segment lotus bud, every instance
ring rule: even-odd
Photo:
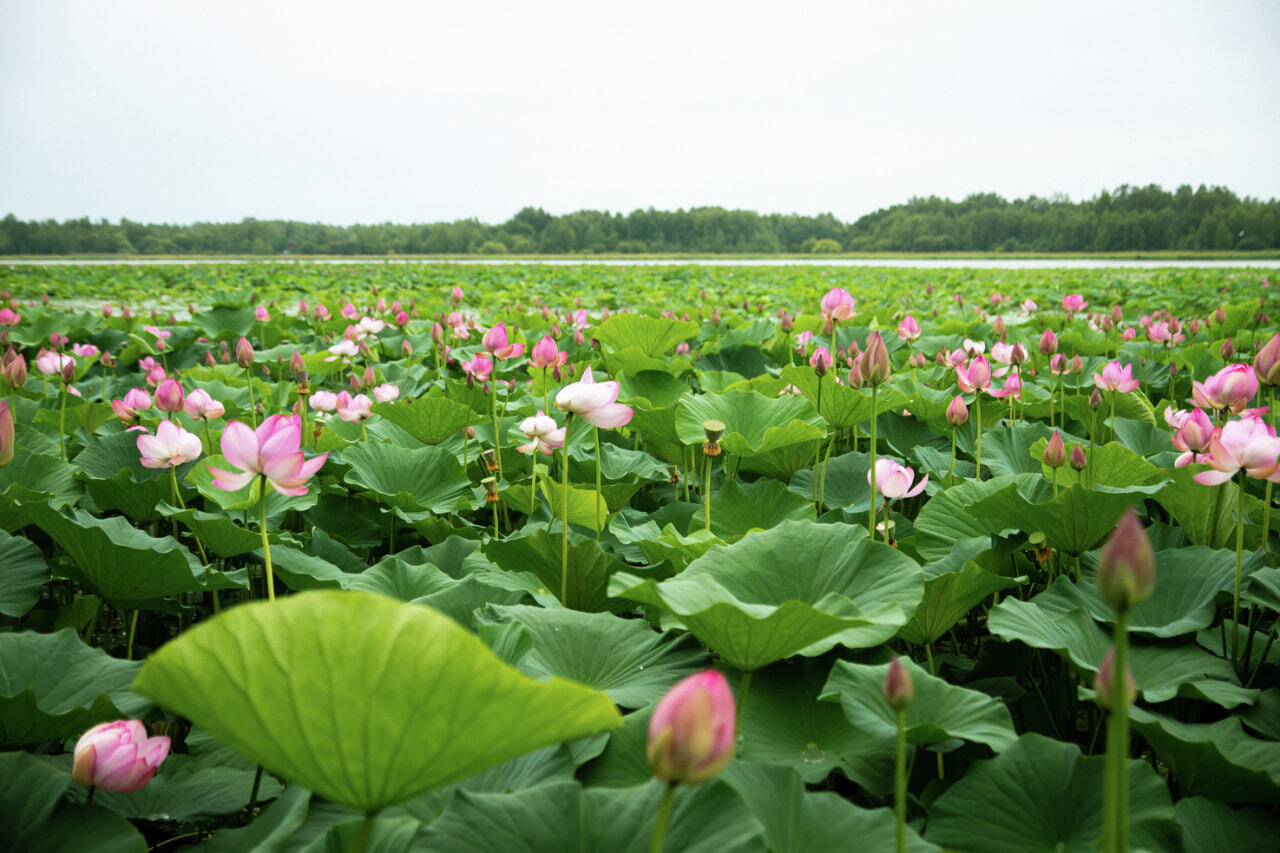
[[[451,291],[450,297],[452,303],[455,307],[465,299],[465,295],[462,289],[458,286],[454,286]]]
[[[1280,333],[1275,333],[1258,352],[1254,359],[1253,366],[1255,374],[1262,385],[1271,386],[1280,384]]]
[[[1123,309],[1118,303],[1112,306],[1110,314],[1110,318],[1114,324],[1118,324],[1122,322],[1123,318]]]
[[[969,417],[968,409],[964,399],[961,395],[955,395],[949,404],[946,410],[946,419],[949,424],[954,427],[958,427],[965,423]]]
[[[784,312],[782,315],[780,322],[780,328],[784,333],[789,334],[794,330],[794,321],[790,315]]]
[[[934,293],[934,284],[929,282],[926,286],[926,291],[927,295],[932,296]]]
[[[1007,326],[1002,316],[997,316],[992,326],[993,332],[1001,341],[1005,340],[1007,333]]]
[[[1012,346],[1010,353],[1010,361],[1012,365],[1022,365],[1027,359],[1028,353],[1025,347],[1020,342]]]
[[[372,366],[366,366],[361,378],[361,383],[364,388],[371,388],[377,384],[377,378]]]
[[[707,456],[718,456],[721,452],[721,448],[718,442],[725,432],[726,426],[721,420],[709,419],[702,422],[706,439],[703,445],[703,453]]]
[[[1235,354],[1235,348],[1233,339],[1227,338],[1220,347],[1220,355],[1225,360],[1230,360],[1234,358]]]
[[[1099,389],[1095,388],[1088,401],[1088,405],[1093,411],[1097,411],[1101,407],[1102,401],[1102,397]]]
[[[166,758],[170,747],[170,739],[164,736],[148,737],[144,726],[139,720],[122,720],[93,726],[79,739],[75,747],[72,774],[73,780],[82,786],[114,793],[133,793],[144,787],[153,777],[159,764]]]
[[[172,378],[166,378],[158,387],[154,395],[154,405],[163,412],[173,413],[183,409],[185,402],[185,395],[181,384]]]
[[[20,388],[26,385],[28,377],[28,370],[26,361],[24,356],[19,354],[3,367],[3,374],[8,384],[13,388]]]
[[[236,345],[236,362],[242,368],[249,368],[254,362],[254,349],[246,337],[241,336]]]
[[[123,319],[127,320],[131,319],[131,312],[127,306],[121,306],[121,315]]]
[[[1058,339],[1052,328],[1046,328],[1039,341],[1039,352],[1047,356],[1051,356],[1057,353],[1058,345]]]
[[[1096,576],[1102,596],[1120,613],[1150,597],[1155,581],[1155,558],[1150,540],[1133,507],[1127,510],[1103,548],[1098,560]]]
[[[1217,325],[1224,324],[1226,321],[1226,314],[1223,306],[1219,306],[1214,313],[1214,319]]]
[[[1109,711],[1117,710],[1115,704],[1115,667],[1114,658],[1115,650],[1112,646],[1105,654],[1097,673],[1094,686],[1096,702],[1103,708]],[[1137,697],[1136,683],[1131,668],[1126,664],[1125,670],[1126,696],[1124,705],[1126,708],[1132,705]]]
[[[669,784],[698,784],[714,778],[732,759],[735,748],[735,704],[733,695],[723,675],[715,670],[704,670],[680,681],[665,694],[655,708],[649,724],[646,755],[655,777]]]
[[[816,348],[813,354],[810,358],[810,364],[817,376],[821,377],[825,375],[827,371],[834,363],[832,356],[826,348],[821,346]]]
[[[69,387],[73,383],[75,378],[76,366],[74,359],[69,358],[63,364],[60,372],[63,383]]]
[[[891,660],[887,673],[882,685],[882,693],[889,706],[896,711],[904,711],[914,698],[914,686],[910,675],[898,656],[894,655]]]
[[[118,362],[116,357],[111,352],[104,350],[101,354],[99,360],[102,365],[109,368],[113,368],[117,366]]]
[[[8,401],[0,400],[0,469],[6,466],[14,459],[15,445],[15,427],[12,413],[9,407]]]
[[[1266,326],[1270,324],[1270,319],[1269,314],[1265,313],[1259,313],[1256,318],[1256,324],[1260,326]]]
[[[879,332],[871,332],[868,337],[865,351],[863,355],[862,363],[863,377],[867,384],[875,387],[887,381],[891,375],[891,368],[887,348]]]
[[[295,349],[290,357],[289,366],[290,373],[295,375],[306,370],[306,364],[299,350]]]
[[[1056,429],[1047,444],[1043,456],[1044,463],[1055,470],[1065,464],[1067,456],[1064,442],[1059,431]]]
[[[1078,472],[1083,471],[1087,466],[1088,462],[1085,453],[1079,444],[1074,444],[1069,459],[1070,468]]]
[[[413,349],[411,342],[408,338],[403,338],[401,346],[402,357],[408,357],[412,355]]]

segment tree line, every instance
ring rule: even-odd
[[[0,255],[104,254],[351,255],[431,254],[456,255],[546,254],[936,252],[967,251],[1097,252],[1173,250],[1259,250],[1280,248],[1280,201],[1240,197],[1225,187],[1183,185],[1170,192],[1155,184],[1142,187],[1123,186],[1076,203],[1061,195],[1009,200],[995,193],[973,194],[958,202],[933,196],[915,198],[844,223],[832,215],[766,214],[710,206],[672,211],[636,210],[626,214],[584,210],[557,216],[535,207],[524,208],[503,224],[488,224],[472,219],[426,224],[382,224],[339,226],[294,221],[245,219],[237,223],[149,224],[123,219],[114,223],[104,219],[22,221],[10,214],[0,221]]]

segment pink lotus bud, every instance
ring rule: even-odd
[[[408,313],[402,310],[396,314],[395,323],[399,326],[404,327],[410,321],[410,317]]]
[[[306,364],[299,350],[295,349],[290,358],[289,365],[290,374],[296,375],[306,371]]]
[[[1116,527],[1099,556],[1096,575],[1098,585],[1103,597],[1118,611],[1126,611],[1150,596],[1155,582],[1155,558],[1151,543],[1134,509],[1129,508]]]
[[[863,378],[868,385],[877,386],[888,380],[891,374],[891,369],[887,348],[879,332],[870,332],[862,359]]]
[[[238,365],[243,368],[247,368],[253,364],[255,354],[252,346],[246,337],[242,336],[236,344],[236,360]]]
[[[914,686],[909,673],[896,654],[892,658],[882,686],[882,693],[889,706],[896,711],[902,711],[910,704],[914,697]]]
[[[1187,327],[1190,334],[1193,335],[1197,334],[1200,330],[1201,326],[1200,318],[1196,317],[1191,320]]]
[[[825,346],[816,348],[809,361],[810,365],[819,377],[824,376],[828,369],[833,365],[834,361],[832,356]]]
[[[0,469],[6,466],[14,459],[15,443],[15,427],[13,417],[7,401],[0,400]]]
[[[377,384],[377,378],[372,366],[366,366],[361,378],[361,383],[364,388],[371,388]]]
[[[1118,304],[1112,306],[1110,314],[1110,318],[1114,324],[1118,324],[1122,322],[1123,318],[1123,308]]]
[[[1220,354],[1223,359],[1229,360],[1235,357],[1235,348],[1233,339],[1227,338],[1220,347]]]
[[[1217,324],[1224,324],[1226,321],[1226,314],[1223,306],[1219,306],[1214,313],[1214,319]]]
[[[105,318],[111,318],[113,311],[111,305],[104,303],[101,310],[102,316]]]
[[[1086,468],[1088,463],[1087,458],[1083,450],[1079,444],[1074,444],[1069,459],[1070,467],[1077,472],[1082,471]]]
[[[1096,411],[1101,407],[1102,401],[1102,397],[1099,389],[1095,388],[1088,401],[1088,405],[1092,410]]]
[[[404,338],[401,345],[402,354],[403,358],[412,355],[413,351],[412,345],[408,338]]]
[[[3,371],[4,378],[12,388],[20,388],[26,385],[28,377],[28,370],[27,363],[24,356],[18,353],[9,363],[4,366]]]
[[[730,761],[734,753],[736,716],[734,697],[723,675],[715,670],[706,670],[685,678],[672,687],[657,704],[650,720],[646,755],[656,778],[671,784],[698,784],[714,778]]]
[[[348,382],[349,388],[352,393],[358,393],[362,386],[361,379],[353,373],[349,377]]]
[[[76,365],[74,358],[68,357],[64,357],[67,359],[62,363],[61,372],[61,377],[64,384],[69,386],[75,381]]]
[[[781,317],[780,324],[780,328],[784,333],[789,334],[794,330],[794,320],[788,313],[784,312]]]
[[[912,315],[908,313],[900,323],[897,329],[897,333],[900,340],[907,341],[913,341],[918,339],[922,335],[922,330],[918,322]]]
[[[1280,383],[1280,333],[1275,333],[1259,351],[1253,362],[1253,368],[1260,383],[1267,386],[1274,386]]]
[[[465,295],[462,289],[458,286],[454,286],[451,291],[451,299],[452,303],[455,307],[465,299]]]
[[[88,730],[78,741],[74,750],[73,779],[80,785],[114,793],[133,793],[144,787],[151,779],[169,752],[170,738],[162,736],[148,738],[144,725],[138,720],[122,720],[98,725]]]
[[[1115,649],[1112,647],[1107,650],[1097,672],[1094,688],[1096,701],[1103,708],[1110,711],[1117,710],[1115,703],[1115,664],[1114,659]],[[1126,696],[1124,704],[1126,708],[1132,705],[1137,697],[1136,683],[1131,668],[1126,664],[1125,671],[1125,688]]]
[[[185,396],[181,384],[172,378],[166,378],[158,387],[154,396],[155,406],[162,411],[172,413],[182,410],[184,406]]]
[[[946,419],[948,423],[954,427],[958,427],[966,422],[969,418],[969,414],[966,403],[961,395],[957,395],[953,397],[946,410]]]
[[[1061,467],[1066,461],[1066,452],[1064,442],[1059,431],[1055,430],[1052,436],[1046,446],[1043,456],[1045,464],[1054,469]]]
[[[267,306],[259,305],[255,310],[255,320],[260,323],[265,323],[270,321],[270,315],[266,307]]]
[[[1052,328],[1047,328],[1039,340],[1039,352],[1050,357],[1058,352],[1058,339]]]
[[[1007,334],[1007,326],[1002,316],[997,316],[992,326],[995,335],[1003,341]]]

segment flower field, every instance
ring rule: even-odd
[[[532,851],[1099,850],[1269,850],[1280,831],[1280,583],[1271,507],[1280,472],[1274,393],[1280,382],[1278,271],[1197,269],[1028,271],[759,268],[232,264],[134,267],[0,267],[0,848],[20,850]]]

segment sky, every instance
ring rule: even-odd
[[[332,223],[433,222],[471,217],[500,223],[528,204],[558,214],[586,208],[619,211],[713,206],[802,214],[833,213],[844,221],[917,196],[996,192],[1009,198],[1064,193],[1077,200],[1123,184],[1224,184],[1243,196],[1280,197],[1280,4],[1274,1],[1108,2],[664,2],[288,2],[220,0],[4,0],[0,5],[0,211],[26,219],[86,217],[172,223],[280,218]]]

